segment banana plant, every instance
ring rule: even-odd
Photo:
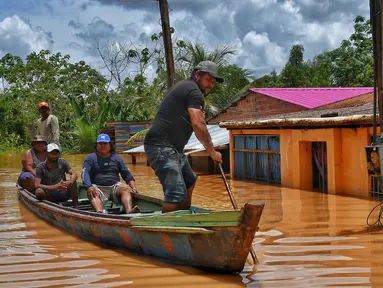
[[[70,102],[76,117],[74,128],[72,134],[76,136],[76,138],[80,140],[80,147],[81,152],[90,152],[94,150],[94,144],[97,136],[101,130],[104,126],[110,112],[110,104],[107,99],[103,98],[100,104],[97,118],[93,120],[87,115],[85,108],[85,103],[83,98],[76,99],[75,97],[70,97]]]

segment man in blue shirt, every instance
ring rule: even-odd
[[[83,184],[87,189],[90,201],[97,213],[103,213],[103,201],[111,200],[116,203],[122,202],[127,213],[139,213],[140,211],[139,206],[132,207],[132,200],[131,193],[138,193],[135,183],[134,178],[124,163],[121,157],[115,153],[113,145],[108,134],[101,134],[97,136],[96,147],[96,152],[88,155],[84,160],[82,174]],[[120,174],[123,179],[127,184],[120,183]]]

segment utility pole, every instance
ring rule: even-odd
[[[383,97],[382,91],[383,85],[382,64],[382,41],[383,37],[382,32],[382,23],[383,19],[382,16],[381,11],[383,0],[370,0],[370,19],[372,31],[373,52],[374,64],[374,118],[373,127],[374,125],[373,134],[373,143],[378,144],[383,143],[383,105],[382,101]],[[377,137],[376,124],[376,118],[377,112],[379,112],[380,118],[380,124],[381,130],[380,137]]]
[[[162,28],[164,43],[166,63],[167,69],[168,89],[169,89],[174,85],[175,81],[175,74],[174,59],[173,54],[171,37],[170,28],[169,14],[168,5],[168,1],[166,0],[157,0],[159,1],[159,5],[161,17]]]
[[[378,22],[378,24],[376,28],[378,36],[377,38],[376,36],[378,54],[377,61],[378,61],[377,66],[377,76],[378,84],[377,82],[378,94],[378,102],[380,121],[380,143],[383,143],[383,87],[383,70],[382,72],[383,64],[383,52],[382,50],[383,46],[382,42],[383,38],[382,32],[383,34],[383,19],[382,14],[383,0],[381,0],[376,2],[375,5],[375,10]]]
[[[378,63],[380,62],[379,44],[380,32],[380,18],[378,13],[377,15],[377,6],[379,6],[376,0],[370,0],[370,17],[372,37],[373,47],[374,69],[374,101],[373,112],[374,116],[373,121],[373,145],[380,143],[380,136],[378,141],[377,132],[377,125],[376,121],[379,104],[378,105],[378,100],[380,94],[379,79],[379,67]]]

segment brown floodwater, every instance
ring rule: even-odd
[[[253,244],[260,262],[255,267],[247,263],[243,272],[238,275],[220,275],[203,272],[196,269],[166,264],[146,257],[133,255],[124,251],[102,247],[70,235],[40,219],[19,203],[15,183],[20,170],[20,155],[0,155],[0,287],[179,287],[376,287],[383,287],[383,229],[367,229],[366,218],[370,210],[376,205],[376,201],[359,199],[284,188],[241,181],[229,181],[239,205],[252,201],[265,201],[265,209]],[[200,175],[193,199],[193,205],[217,209],[232,209],[222,180],[219,175]],[[161,187],[149,166],[142,165],[129,165],[141,193],[157,197],[162,197]],[[85,155],[65,156],[79,174]]]

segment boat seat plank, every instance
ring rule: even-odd
[[[169,227],[161,226],[163,227],[153,226],[132,226],[131,229],[134,230],[138,231],[157,232],[173,233],[194,234],[211,234],[215,233],[215,231],[203,228],[193,227]]]
[[[196,221],[184,221],[180,222],[170,221],[170,220],[166,222],[162,221],[158,222],[159,221],[135,221],[140,219],[139,218],[134,218],[129,221],[135,226],[140,226],[144,227],[153,226],[160,226],[167,227],[165,226],[180,227],[235,227],[239,225],[239,221],[202,221],[204,222]]]
[[[140,213],[124,214],[119,214],[122,216],[129,216],[130,218],[141,217],[148,217],[157,215],[161,215],[163,213],[160,211],[155,211],[151,213]]]
[[[237,226],[241,218],[243,211],[216,211],[208,213],[204,213],[192,214],[192,211],[188,210],[183,210],[164,214],[151,216],[147,215],[144,217],[134,217],[129,221],[135,226],[162,226],[185,227],[195,227],[232,226]]]

